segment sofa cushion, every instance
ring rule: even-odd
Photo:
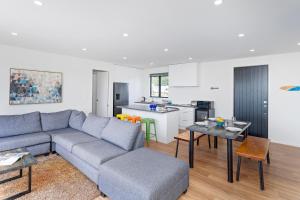
[[[42,127],[43,131],[48,131],[60,129],[67,128],[69,125],[69,119],[71,114],[71,110],[67,110],[58,112],[50,113],[41,113],[41,117]]]
[[[0,138],[0,151],[10,150],[13,149],[30,146],[44,143],[48,143],[51,141],[50,136],[42,132],[38,132],[40,133],[31,133],[20,135],[2,138]]]
[[[70,133],[81,132],[77,130],[72,128],[63,128],[65,129],[61,129],[50,131],[43,132],[51,136],[52,138],[56,135],[65,134],[63,133],[67,134],[65,133]]]
[[[178,199],[181,194],[189,187],[189,166],[183,161],[174,158],[165,154],[161,153],[145,148],[141,148],[111,160],[100,166],[99,186],[102,192],[106,194],[110,199],[119,200],[152,200],[156,199],[171,200]]]
[[[103,130],[106,126],[110,120],[110,118],[104,117],[98,117],[94,115],[89,115],[86,119],[82,127],[82,130],[87,133],[91,135],[100,139]]]
[[[103,140],[97,140],[99,141],[95,141],[87,143],[78,144],[73,147],[72,153],[92,166],[96,168],[100,167],[98,166],[109,160],[126,153],[127,151],[124,150],[110,143]]]
[[[21,115],[4,115],[0,116],[0,137],[4,137],[18,135],[22,134],[38,132],[42,131],[41,126],[40,117],[40,113],[38,112],[32,112],[34,113],[30,113]]]
[[[133,146],[133,150],[143,147],[144,147],[145,141],[145,133],[141,131],[140,131],[137,136],[136,140]]]
[[[70,152],[71,152],[74,145],[82,143],[90,142],[98,140],[98,139],[87,134],[73,129],[73,131],[72,132],[69,128],[68,131],[64,133],[54,134],[52,134],[52,141],[61,146]]]
[[[119,120],[116,118],[112,118],[109,122],[108,124],[103,130],[101,138],[114,144],[128,151],[132,150],[134,144],[136,140],[137,135],[140,129],[140,124],[135,124],[128,122]]]
[[[82,131],[82,127],[84,122],[86,119],[86,115],[85,113],[81,111],[73,110],[70,117],[69,122],[69,126],[74,129]]]

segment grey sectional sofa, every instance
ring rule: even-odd
[[[176,199],[187,190],[189,183],[189,170],[188,165],[183,162],[169,156],[143,148],[144,144],[144,135],[140,130],[140,125],[122,121],[115,118],[106,118],[89,115],[88,117],[82,112],[74,110],[67,110],[65,111],[50,113],[42,113],[36,112],[22,115],[4,116],[0,116],[0,151],[8,150],[22,147],[26,147],[34,155],[47,154],[55,151],[65,159],[74,165],[90,179],[97,184],[103,194],[108,195],[111,199],[116,200],[121,199],[126,200],[139,199],[143,200]]]

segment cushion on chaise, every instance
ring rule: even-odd
[[[90,142],[98,140],[98,139],[87,134],[74,129],[73,130],[75,131],[69,131],[65,133],[55,134],[52,135],[52,141],[61,146],[70,152],[71,152],[74,145],[82,143]]]
[[[140,129],[140,124],[134,124],[130,122],[122,121],[116,118],[112,118],[104,129],[103,129],[101,138],[122,148],[128,151],[132,150],[137,137],[137,135]]]
[[[75,155],[84,161],[96,168],[100,167],[99,166],[107,161],[126,153],[127,151],[124,150],[110,143],[103,140],[97,140],[99,141],[95,141],[87,143],[77,144],[73,147],[72,152]]]
[[[173,200],[178,199],[181,194],[186,191],[189,185],[189,166],[183,161],[174,158],[165,154],[161,153],[145,148],[141,148],[130,152],[109,161],[100,166],[99,186],[101,191],[111,199],[118,200]]]
[[[97,139],[101,139],[101,135],[103,130],[106,126],[110,120],[110,118],[106,117],[98,117],[92,114],[90,114],[86,119],[84,123],[83,122],[82,131],[83,131],[93,136],[99,138]]]

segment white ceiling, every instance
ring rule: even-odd
[[[225,0],[221,6],[215,6],[212,0],[66,0],[40,0],[44,6],[36,6],[32,0],[0,0],[0,43],[50,52],[100,60],[128,66],[143,67],[165,66],[169,64],[189,62],[188,57],[192,57],[194,61],[202,62],[261,55],[300,51],[300,46],[296,44],[300,41],[300,0]],[[242,32],[246,35],[243,39],[236,36]],[[12,36],[10,32],[17,32],[19,36]],[[129,33],[128,37],[123,37],[123,33]],[[250,52],[249,49],[255,49],[255,52]],[[87,48],[87,51],[82,51],[82,48]],[[164,53],[165,48],[170,50]],[[155,63],[150,66],[150,62]],[[127,60],[122,59],[126,56]]]

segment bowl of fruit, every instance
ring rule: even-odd
[[[219,117],[217,118],[216,119],[216,123],[218,127],[223,127],[225,122],[225,120],[223,118]]]

